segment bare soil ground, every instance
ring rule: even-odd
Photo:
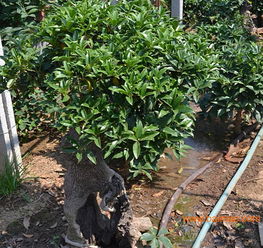
[[[22,151],[26,156],[23,163],[29,168],[26,176],[30,178],[10,197],[0,198],[0,248],[55,248],[63,244],[63,234],[65,233],[67,224],[63,214],[63,180],[64,170],[61,163],[65,157],[58,149],[60,137],[55,134],[37,138],[22,146]],[[218,153],[222,152],[222,145],[211,148],[203,147],[199,142],[194,144],[202,147],[199,151],[196,147],[184,160],[179,163],[174,161],[167,162],[164,158],[160,163],[161,171],[155,174],[154,181],[150,183],[142,180],[133,183],[127,183],[129,195],[135,216],[149,216],[156,227],[162,215],[163,208],[176,188],[191,172],[207,163],[209,159]],[[177,243],[174,247],[190,247],[201,225],[199,222],[184,222],[182,217],[187,215],[194,216],[207,216],[227,184],[237,169],[238,165],[226,161],[222,159],[191,184],[181,196],[171,216],[169,224],[170,238]],[[263,140],[259,146],[244,174],[241,178],[221,211],[220,215],[239,216],[257,215],[263,218]],[[216,223],[208,234],[202,247],[250,247],[256,248],[260,247],[257,223],[227,223]],[[243,142],[244,151],[248,147],[252,139],[248,139]],[[185,169],[179,174],[181,165]],[[223,135],[217,133],[218,137]]]

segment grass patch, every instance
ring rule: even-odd
[[[19,187],[23,180],[23,176],[25,172],[26,169],[20,165],[16,165],[15,163],[6,162],[5,165],[3,172],[1,172],[0,177],[0,196],[6,196],[11,194]]]

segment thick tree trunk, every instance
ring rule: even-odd
[[[73,163],[68,163],[64,182],[65,194],[64,212],[68,222],[68,228],[65,240],[72,247],[88,247],[91,245],[98,245],[98,247],[115,247],[128,248],[135,247],[138,232],[132,227],[132,210],[127,196],[122,177],[117,173],[108,167],[103,158],[102,151],[93,144],[88,146],[93,152],[96,157],[97,165],[92,164],[87,158],[78,163],[74,157],[67,159]],[[71,130],[69,134],[71,138],[78,139],[77,133]],[[101,203],[98,202],[98,195],[101,199]],[[62,144],[67,146],[65,139]]]

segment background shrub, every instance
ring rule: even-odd
[[[207,24],[215,24],[226,19],[230,22],[235,21],[236,15],[240,12],[240,8],[245,0],[184,0],[184,21],[186,25],[190,26],[194,25]]]
[[[210,45],[217,56],[218,60],[218,75],[212,86],[200,101],[201,106],[205,114],[227,118],[237,118],[236,131],[240,132],[242,118],[241,113],[246,114],[250,119],[253,118],[262,123],[263,104],[262,100],[263,84],[262,69],[263,71],[262,56],[262,47],[256,42],[256,38],[251,35],[248,29],[244,27],[244,16],[240,14],[245,1],[230,1],[226,0],[208,1],[206,3],[201,0],[190,0],[186,2],[186,18],[190,17],[194,11],[196,15],[194,19],[194,27],[197,34],[209,40]]]

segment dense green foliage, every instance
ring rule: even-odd
[[[85,148],[89,142],[93,141],[105,151],[105,157],[124,158],[129,161],[135,176],[139,173],[147,173],[146,169],[153,169],[161,152],[167,147],[173,147],[177,155],[180,153],[182,139],[191,133],[192,118],[190,108],[184,105],[185,98],[178,89],[179,82],[169,76],[170,64],[166,56],[172,46],[173,39],[180,35],[181,31],[177,29],[177,23],[172,23],[163,11],[158,12],[149,2],[127,3],[111,6],[93,1],[84,1],[75,6],[61,8],[44,21],[41,37],[53,47],[52,51],[59,55],[54,59],[58,66],[47,83],[61,95],[61,99],[57,99],[62,107],[59,123],[67,127],[75,128],[80,135],[81,143],[77,144],[73,142],[72,150],[77,152],[77,158],[81,159],[86,154],[94,162],[94,157]]]
[[[239,11],[241,6],[244,1],[242,0],[184,0],[184,20],[187,26],[188,25],[213,24],[215,24],[227,18],[230,23],[235,21],[236,16]]]
[[[80,143],[71,139],[72,145],[66,149],[70,152],[74,152],[79,160],[86,156],[95,163],[94,155],[86,150],[87,144],[92,141],[103,150],[107,160],[123,158],[130,163],[132,175],[144,174],[150,177],[149,170],[156,169],[159,156],[166,147],[171,147],[177,157],[181,156],[185,148],[183,140],[191,134],[194,116],[188,104],[189,100],[199,101],[205,114],[214,114],[220,116],[232,116],[240,110],[262,121],[262,48],[256,44],[253,38],[244,27],[243,18],[240,14],[243,1],[217,0],[213,1],[193,0],[186,0],[185,15],[188,26],[192,26],[191,32],[184,32],[177,20],[169,18],[168,12],[163,8],[157,9],[148,0],[122,1],[115,6],[100,0],[83,1],[52,1],[54,2],[11,1],[9,6],[5,0],[6,7],[13,7],[12,16],[5,16],[5,11],[0,12],[5,21],[2,27],[10,22],[10,27],[16,34],[15,38],[10,38],[7,33],[3,33],[6,48],[6,66],[1,68],[0,91],[7,88],[12,91],[16,116],[20,134],[28,135],[28,131],[43,128],[46,124],[64,130],[73,128],[80,134]],[[44,8],[46,16],[43,22],[39,23],[38,16]]]
[[[219,68],[218,73],[218,77],[213,84],[213,86],[201,100],[201,105],[205,113],[219,116],[234,117],[235,113],[242,112],[257,119],[258,122],[263,122],[263,78],[262,74],[263,66],[263,62],[262,58],[263,52],[262,47],[256,43],[255,39],[244,26],[244,16],[241,15],[245,5],[244,1],[239,1],[219,0],[213,1],[191,0],[186,0],[186,16],[187,20],[192,21],[192,24],[199,35],[209,40],[210,46],[214,47],[214,52],[218,57]],[[257,1],[252,1],[252,8],[260,8]]]
[[[187,26],[197,25],[204,24],[216,24],[226,20],[230,23],[237,23],[240,19],[240,14],[246,10],[249,10],[256,15],[261,16],[263,9],[263,1],[259,0],[184,0],[184,21]]]
[[[48,68],[48,62],[41,67],[39,66],[44,59],[32,45],[32,38],[37,29],[43,14],[43,10],[60,3],[64,1],[38,0],[0,0],[0,35],[2,39],[5,57],[11,59],[5,59],[6,63],[6,67],[0,69],[4,69],[1,75],[9,77],[9,85],[6,85],[0,78],[0,91],[11,86],[14,80],[17,81],[17,87],[12,87],[12,94],[14,99],[13,103],[20,136],[28,137],[29,131],[40,130],[49,123],[52,116],[49,112],[52,110],[50,104],[49,94],[43,86],[43,77]]]
[[[202,107],[207,114],[230,117],[240,110],[252,117],[256,118],[258,122],[263,122],[263,74],[262,76],[263,62],[262,58],[263,52],[262,47],[256,44],[247,33],[246,31],[241,28],[237,29],[237,25],[229,25],[227,21],[211,26],[201,26],[199,32],[201,34],[208,34],[212,37],[211,41],[214,45],[215,50],[219,56],[220,60],[219,79],[215,82],[202,103]]]
[[[14,99],[13,104],[15,111],[16,121],[18,125],[20,136],[27,136],[29,131],[38,129],[46,125],[44,124],[50,122],[50,111],[52,111],[52,101],[49,97],[53,98],[51,91],[51,97],[43,81],[45,74],[48,71],[49,67],[48,63],[43,63],[44,59],[44,55],[39,57],[38,49],[34,48],[30,43],[31,41],[30,36],[26,38],[24,35],[20,35],[24,39],[15,41],[16,47],[11,47],[6,56],[6,65],[1,68],[1,75],[5,77],[0,79],[0,91],[6,88],[12,90],[11,92]]]
[[[205,39],[192,34],[186,34],[179,26],[176,20],[169,18],[165,9],[157,9],[149,2],[144,0],[124,1],[114,6],[97,0],[87,1],[67,2],[64,7],[53,8],[43,22],[37,32],[22,40],[17,48],[12,48],[6,65],[2,70],[2,88],[12,89],[13,96],[18,99],[16,107],[19,127],[26,130],[39,126],[34,121],[46,122],[52,120],[60,129],[73,128],[80,134],[80,143],[71,139],[72,145],[67,151],[74,152],[79,160],[86,156],[95,163],[95,157],[86,149],[88,142],[93,142],[104,150],[105,159],[124,158],[130,163],[132,175],[144,174],[150,177],[149,170],[155,169],[159,156],[166,147],[171,147],[178,158],[184,150],[183,139],[191,135],[194,116],[188,102],[190,98],[198,99],[199,92],[203,92],[213,81],[213,72],[216,67],[215,58]],[[40,49],[36,48],[40,41],[46,45]],[[32,115],[30,109],[34,110]]]
[[[2,37],[4,44],[9,47],[13,45],[14,47],[17,40],[18,42],[18,38],[21,39],[21,35],[27,35],[35,31],[35,26],[38,24],[42,17],[43,12],[42,11],[45,7],[58,1],[40,0],[0,0],[0,21],[1,19],[0,28],[0,34]]]

